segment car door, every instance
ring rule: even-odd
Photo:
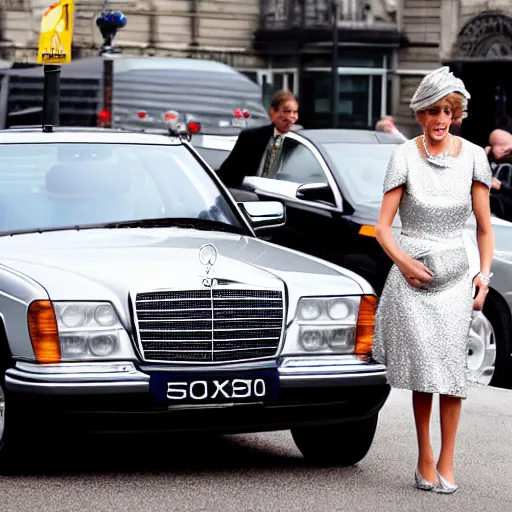
[[[245,177],[244,185],[254,189],[261,199],[276,199],[285,203],[287,219],[285,226],[273,234],[272,241],[331,261],[339,261],[337,255],[343,251],[343,242],[342,227],[344,223],[342,198],[332,175],[321,155],[312,143],[292,133],[285,136],[274,164],[274,168],[270,174],[273,178]]]

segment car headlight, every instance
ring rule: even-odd
[[[304,298],[300,299],[297,310],[297,317],[300,322],[328,322],[337,321],[345,323],[349,323],[353,322],[357,315],[360,297],[335,297],[333,298]]]
[[[129,338],[112,304],[105,302],[53,302],[58,329],[60,344],[61,360],[82,360],[130,358],[134,356]]]
[[[376,298],[372,296],[350,296],[346,297],[306,297],[299,300],[295,319],[288,329],[283,354],[313,353],[324,354],[355,354],[368,355],[371,351],[373,340],[374,317],[376,306]]]

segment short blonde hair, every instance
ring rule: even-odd
[[[420,119],[423,118],[427,110],[435,106],[439,103],[443,101],[447,102],[452,112],[452,119],[455,120],[462,119],[466,117],[465,104],[465,98],[461,94],[457,93],[451,93],[434,104],[428,107],[417,112],[417,115]]]

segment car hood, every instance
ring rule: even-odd
[[[298,297],[306,295],[329,295],[373,293],[367,282],[354,273],[321,260],[250,237],[226,233],[206,232],[176,228],[133,229],[64,231],[17,235],[0,239],[0,264],[20,272],[41,284],[53,300],[112,300],[125,305],[129,295],[139,291],[148,291],[158,289],[202,289],[205,276],[238,283],[242,286],[267,287],[286,290],[292,305]],[[200,246],[212,242],[218,250],[218,259],[209,274],[199,260]]]

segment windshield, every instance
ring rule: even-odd
[[[104,144],[46,143],[42,144],[0,144],[0,231],[8,232],[150,219],[187,219],[220,223],[232,226],[239,231],[245,228],[215,183],[185,146],[121,144]]]
[[[383,195],[383,183],[388,163],[391,155],[396,146],[395,144],[373,144],[351,143],[325,143],[321,145],[332,163],[333,171],[341,185],[343,195],[353,205],[381,202]]]

